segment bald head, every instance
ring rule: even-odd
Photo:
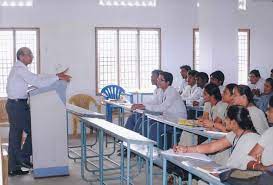
[[[20,48],[17,52],[17,60],[19,60],[25,64],[26,65],[30,64],[31,63],[33,59],[33,55],[31,50],[30,49],[26,47],[24,47]]]

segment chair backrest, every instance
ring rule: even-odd
[[[120,99],[120,95],[123,93],[125,93],[125,90],[121,87],[117,85],[107,85],[109,86],[105,86],[101,91],[102,96],[106,99]]]
[[[6,99],[0,99],[0,123],[3,123],[8,122],[8,117],[5,106],[6,106]]]
[[[70,97],[69,102],[69,103],[80,107],[88,110],[90,106],[91,105],[93,104],[97,109],[98,112],[101,112],[101,105],[99,105],[95,99],[91,96],[84,94],[77,94]]]

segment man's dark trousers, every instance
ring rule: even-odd
[[[19,170],[20,168],[20,163],[23,162],[30,162],[30,157],[32,154],[31,131],[31,125],[30,108],[27,102],[27,100],[20,99],[14,100],[8,99],[6,106],[6,109],[8,114],[10,126],[9,137],[9,145],[8,149],[9,161],[9,171]],[[22,144],[21,146],[22,140],[22,135],[24,131],[27,135],[26,139],[22,147]]]

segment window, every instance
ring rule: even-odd
[[[104,6],[123,6],[127,7],[125,6],[132,7],[141,7],[139,6],[146,7],[155,7],[156,5],[156,0],[99,0],[99,5]]]
[[[198,71],[200,70],[200,44],[199,46],[200,39],[199,34],[199,30],[200,29],[196,28],[194,29],[193,30],[193,68]]]
[[[238,0],[238,9],[240,10],[244,10],[244,12],[247,8],[247,1],[245,0]]]
[[[248,80],[249,67],[250,63],[250,30],[248,29],[239,29],[238,34],[238,84],[247,84]]]
[[[38,43],[39,29],[10,29],[6,28],[8,29],[0,29],[0,97],[7,97],[6,90],[7,78],[9,74],[11,68],[15,62],[16,60],[16,54],[17,50],[21,47],[28,47],[32,50],[34,57],[32,64],[28,66],[30,70],[31,71],[35,73],[39,73],[39,58]]]
[[[144,29],[122,28],[96,28],[96,55],[97,93],[105,86],[111,84],[116,84],[121,86],[127,91],[143,90],[153,88],[150,81],[151,71],[160,68],[160,29]]]

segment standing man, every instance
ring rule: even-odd
[[[182,79],[182,80],[179,90],[179,94],[182,94],[183,92],[183,91],[188,84],[187,81],[188,70],[189,72],[191,69],[191,67],[187,65],[184,65],[180,67],[180,72]]]
[[[32,164],[30,161],[30,157],[32,154],[31,131],[31,125],[30,108],[27,102],[28,98],[28,94],[27,93],[29,84],[38,88],[49,86],[58,80],[62,80],[69,81],[71,78],[71,76],[65,74],[67,70],[63,72],[59,73],[55,75],[37,75],[33,73],[28,70],[27,65],[31,64],[33,59],[33,55],[30,49],[26,47],[21,47],[17,52],[17,60],[12,68],[8,77],[7,84],[7,92],[8,98],[6,108],[8,115],[10,125],[8,154],[9,156],[9,176],[24,175],[28,173],[28,171],[22,171],[20,167],[32,168]],[[22,135],[24,131],[28,135],[22,147],[21,145]]]

